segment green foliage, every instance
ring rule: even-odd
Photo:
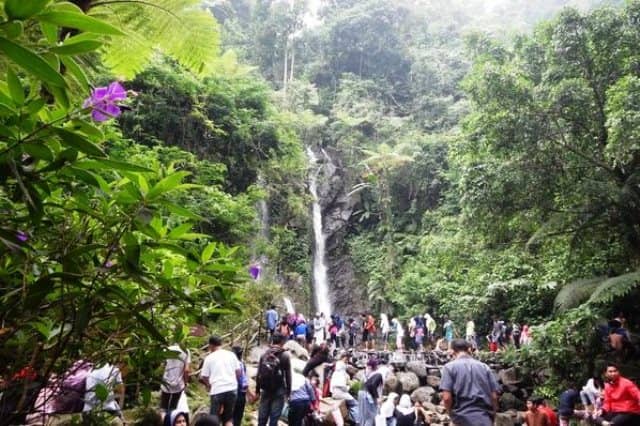
[[[143,148],[123,141],[119,130],[110,124],[98,125],[91,122],[89,113],[102,105],[82,106],[88,83],[81,55],[104,48],[121,30],[107,22],[101,13],[89,16],[70,3],[6,1],[0,29],[0,64],[7,76],[0,86],[0,314],[2,329],[0,336],[0,375],[10,377],[27,364],[44,377],[63,371],[80,356],[96,362],[122,360],[132,367],[133,377],[143,388],[155,380],[149,372],[166,358],[161,348],[170,340],[183,340],[186,334],[183,325],[215,319],[220,315],[238,311],[243,300],[237,288],[247,278],[240,250],[213,240],[207,233],[205,215],[219,227],[237,225],[225,235],[230,243],[253,230],[236,226],[253,218],[249,206],[260,197],[256,191],[235,199],[222,191],[225,167],[205,161],[194,161],[194,157],[177,150]],[[126,11],[126,4],[117,4],[110,12]],[[65,43],[58,43],[57,35],[62,35]],[[28,407],[17,406],[18,413]],[[140,13],[134,6],[129,12]]]
[[[602,360],[601,356],[604,346],[594,331],[596,326],[601,319],[597,312],[587,307],[567,311],[565,315],[535,327],[531,328],[532,343],[518,351],[510,351],[506,353],[504,360],[518,366],[523,377],[530,378],[536,387],[536,392],[547,392],[549,396],[554,398],[563,390],[578,383],[582,383],[602,369]]]
[[[140,74],[132,83],[132,89],[140,93],[132,106],[136,113],[124,116],[121,121],[125,135],[151,147],[161,141],[167,144],[177,146],[212,162],[224,164],[227,170],[227,189],[232,193],[243,192],[256,181],[262,164],[270,159],[285,157],[281,125],[269,104],[266,85],[251,76],[232,76],[216,75],[200,81],[183,69],[164,63],[158,63],[153,67]]]
[[[217,64],[219,37],[217,23],[209,12],[201,8],[200,2],[196,0],[158,0],[150,2],[132,0],[124,2],[110,2],[90,1],[85,11],[117,26],[126,32],[127,36],[113,39],[102,53],[106,65],[117,75],[130,78],[143,70],[158,49],[163,53],[177,59],[184,66],[201,75],[214,71]]]

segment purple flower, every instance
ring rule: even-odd
[[[257,280],[260,274],[261,270],[260,266],[258,265],[251,265],[249,268],[249,272],[253,279],[256,280]]]
[[[105,262],[104,265],[105,268],[110,268],[114,266],[114,263],[113,262],[109,260],[110,261]]]
[[[117,103],[126,99],[127,95],[125,88],[118,82],[113,82],[107,87],[99,87],[92,90],[91,96],[84,101],[83,107],[88,108],[88,107],[92,108],[92,117],[95,121],[102,122],[118,116],[122,113]]]
[[[25,242],[28,240],[28,236],[25,232],[21,231],[17,231],[16,233],[16,237],[19,241],[24,242]]]

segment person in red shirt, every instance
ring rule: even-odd
[[[613,364],[608,364],[605,374],[607,381],[605,385],[604,396],[604,401],[602,409],[603,413],[597,420],[597,424],[605,426],[611,425],[620,426],[635,426],[640,425],[640,389],[631,381],[621,376],[617,365]]]
[[[547,403],[543,400],[540,404],[538,408],[538,410],[545,414],[546,418],[547,416],[549,426],[557,426],[559,425],[558,418],[554,410],[546,404]]]

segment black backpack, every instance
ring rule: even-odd
[[[262,389],[270,391],[276,390],[284,385],[284,379],[281,364],[281,356],[284,351],[283,349],[270,348],[265,354],[263,354],[260,360],[258,370],[258,375]]]

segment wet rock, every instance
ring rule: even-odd
[[[415,373],[418,377],[419,378],[426,378],[427,376],[427,370],[426,366],[423,362],[417,361],[409,361],[406,365],[406,369],[411,372]]]
[[[411,393],[411,397],[412,401],[417,402],[423,404],[426,402],[431,403],[433,395],[436,393],[435,389],[429,386],[423,386],[418,388]]]
[[[258,364],[260,357],[267,351],[268,347],[269,346],[259,346],[251,348],[247,357],[247,362],[250,363],[254,364]]]
[[[510,413],[497,413],[494,422],[494,426],[514,426],[515,424],[515,420],[511,415]]]
[[[524,410],[526,406],[524,402],[516,397],[510,393],[504,393],[500,396],[499,403],[500,407],[500,411],[515,410]]]
[[[429,375],[428,377],[427,375],[426,381],[427,385],[431,386],[432,387],[437,388],[440,386],[441,378],[438,376]]]
[[[393,392],[400,393],[402,390],[402,386],[396,374],[390,373],[389,373],[386,378],[383,391],[386,394]]]
[[[503,369],[499,370],[498,375],[501,382],[506,385],[517,385],[520,381],[517,376],[516,368],[512,367],[511,368]]]
[[[299,359],[304,360],[309,360],[309,355],[308,351],[297,342],[293,340],[289,340],[284,344],[283,348],[291,352],[293,356]]]
[[[411,372],[398,372],[396,374],[397,378],[400,383],[401,387],[403,393],[410,393],[416,389],[420,386],[419,378],[415,373]]]

